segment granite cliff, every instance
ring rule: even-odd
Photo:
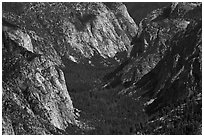
[[[65,73],[66,77],[70,77],[69,85],[71,89],[77,88],[82,91],[82,88],[78,88],[79,83],[84,86],[89,86],[88,82],[93,84],[93,79],[96,79],[100,73],[96,75],[91,75],[93,71],[97,71],[97,69],[104,69],[116,66],[119,62],[125,58],[131,49],[130,43],[132,39],[136,34],[137,30],[137,26],[129,15],[125,6],[121,3],[111,3],[107,4],[99,3],[25,3],[13,4],[17,8],[13,8],[9,4],[5,3],[3,17],[10,21],[10,22],[23,28],[30,37],[34,44],[34,49],[47,55],[54,61],[58,61],[62,60],[64,65],[68,66]],[[51,46],[53,50],[47,50]],[[46,49],[43,45],[46,45]]]
[[[141,20],[137,26],[129,14],[126,7],[123,3],[78,3],[3,3],[2,38],[2,134],[9,134],[201,134],[202,120],[202,84],[201,69],[202,59],[201,55],[202,49],[202,7],[201,3],[173,3],[165,7],[154,10]]]
[[[139,26],[138,33],[131,43],[134,45],[128,59],[119,65],[120,66],[104,77],[104,83],[103,90],[111,90],[118,94],[120,100],[125,97],[130,100],[126,107],[132,107],[131,103],[137,107],[137,109],[128,109],[127,114],[131,113],[139,113],[138,107],[141,107],[141,114],[145,120],[140,122],[137,126],[129,127],[139,134],[200,134],[201,130],[201,123],[198,122],[201,120],[202,104],[201,97],[202,93],[201,76],[201,65],[202,59],[201,55],[202,39],[201,35],[202,29],[201,3],[172,3],[171,5],[154,11],[141,21]],[[148,116],[144,117],[146,113]]]
[[[72,99],[69,94],[69,89],[76,87],[80,87],[80,81],[82,84],[81,89],[87,89],[86,81],[91,85],[96,76],[89,75],[98,69],[97,68],[117,65],[119,61],[126,57],[127,53],[131,49],[130,42],[137,31],[137,27],[133,20],[129,15],[125,6],[121,3],[111,3],[107,4],[99,3],[3,3],[2,35],[3,66],[2,70],[3,76],[3,134],[74,134],[76,131],[70,131],[71,127],[76,130],[83,125],[77,120],[79,110],[73,107]]]

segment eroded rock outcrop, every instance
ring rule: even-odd
[[[177,134],[200,134],[201,130],[202,97],[201,80],[201,42],[202,20],[201,15],[202,7],[201,3],[174,3],[170,6],[159,9],[152,12],[144,19],[141,22],[138,29],[128,14],[125,7],[122,3],[26,3],[20,12],[5,10],[3,16],[7,22],[3,22],[3,44],[2,48],[3,58],[3,103],[3,134]],[[100,77],[103,77],[105,73],[113,69],[117,62],[127,55],[127,48],[131,49],[126,59],[113,71],[105,76],[101,83]],[[135,36],[131,43],[129,41]]]
[[[60,68],[60,64],[58,64],[52,61],[44,55],[40,55],[33,50],[33,46],[30,38],[28,34],[24,33],[20,28],[16,29],[10,28],[10,31],[3,29],[3,43],[2,47],[3,55],[3,66],[2,70],[3,76],[3,92],[2,96],[3,100],[2,102],[3,114],[3,134],[59,134],[65,131],[69,124],[77,124],[76,117],[74,113],[74,108],[66,86],[64,75]]]
[[[73,105],[71,98],[68,92],[68,88],[73,89],[72,84],[78,87],[82,87],[83,90],[89,86],[85,83],[93,84],[89,81],[96,81],[99,75],[94,72],[101,66],[115,65],[127,55],[127,51],[131,49],[130,43],[137,30],[137,26],[129,15],[125,6],[121,3],[112,3],[108,5],[101,3],[4,3],[3,14],[3,47],[2,45],[3,56],[3,134],[74,134],[78,127],[84,128],[77,119],[79,115]]]
[[[122,64],[111,73],[107,74],[104,78],[105,83],[102,92],[107,90],[114,93],[114,97],[118,97],[117,106],[121,105],[128,111],[123,112],[124,116],[127,120],[134,112],[135,116],[139,120],[131,123],[136,126],[130,126],[131,132],[134,128],[137,134],[201,134],[200,128],[202,124],[201,122],[202,116],[202,84],[202,70],[201,66],[202,62],[202,28],[201,3],[173,3],[171,6],[156,10],[149,14],[140,24],[139,33],[132,42],[134,45],[131,58],[122,63]],[[143,118],[139,119],[139,118],[142,114]]]
[[[54,46],[56,50],[60,56],[64,56],[69,59],[75,62],[80,62],[84,59],[88,58],[89,59],[95,55],[98,54],[104,58],[110,58],[114,57],[117,53],[122,51],[126,51],[131,48],[129,46],[133,36],[137,33],[137,26],[129,15],[126,8],[122,3],[118,4],[109,4],[109,7],[102,3],[24,3],[24,13],[19,16],[10,12],[4,12],[3,15],[4,17],[13,21],[21,26],[23,26],[28,30],[33,31],[38,35],[43,38],[47,38]],[[15,18],[12,18],[8,15],[11,14]]]
[[[66,76],[70,78],[70,80],[65,82],[70,85],[70,89],[75,89],[79,91],[84,90],[84,87],[89,87],[94,84],[99,75],[103,75],[102,69],[106,71],[105,73],[109,72],[110,67],[115,67],[118,63],[126,58],[128,53],[132,47],[130,43],[132,39],[136,34],[138,28],[131,17],[129,15],[125,6],[121,3],[110,3],[106,4],[102,3],[85,3],[25,3],[13,4],[16,8],[12,7],[12,2],[10,6],[4,5],[5,9],[3,7],[3,17],[12,23],[21,27],[31,38],[33,45],[33,50],[48,56],[52,61],[64,64],[67,68],[63,70]],[[99,74],[95,71],[99,71]]]
[[[166,53],[166,51],[170,45],[169,43],[176,34],[183,31],[187,29],[187,26],[193,21],[201,19],[200,11],[201,11],[200,3],[173,3],[169,6],[165,7],[161,9],[158,9],[152,12],[145,18],[140,22],[139,26],[138,33],[133,39],[131,43],[133,46],[128,59],[122,63],[119,67],[112,72],[108,74],[104,77],[104,80],[111,80],[113,77],[121,75],[121,81],[118,85],[122,83],[127,87],[134,83],[156,66],[156,65],[163,57]],[[135,79],[132,82],[131,79]],[[131,77],[134,76],[134,78]]]

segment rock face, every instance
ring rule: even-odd
[[[177,34],[186,30],[188,25],[195,20],[199,20],[201,15],[199,11],[200,9],[200,4],[182,3],[173,3],[172,5],[156,10],[151,13],[144,19],[140,22],[139,26],[138,33],[133,39],[131,43],[133,47],[130,53],[130,58],[125,61],[116,69],[112,72],[108,74],[104,77],[104,80],[113,80],[115,76],[121,75],[121,81],[126,87],[126,84],[131,83],[130,85],[136,82],[143,76],[156,66],[159,61],[163,58],[171,44],[170,43],[175,36]],[[179,13],[188,6],[193,8],[189,9],[184,12]],[[193,11],[198,11],[196,12]],[[132,78],[132,83],[131,81]],[[117,83],[120,84],[122,83]]]
[[[103,88],[112,90],[118,88],[119,88],[118,95],[125,96],[134,102],[133,104],[137,105],[142,102],[145,102],[141,107],[151,118],[137,127],[135,131],[139,130],[137,134],[151,134],[154,130],[153,134],[199,134],[199,130],[202,110],[201,95],[202,94],[201,75],[202,71],[201,64],[202,57],[201,56],[202,39],[201,34],[202,30],[201,3],[173,3],[171,6],[156,10],[149,14],[146,18],[142,20],[139,26],[139,34],[133,39],[132,44],[134,45],[130,58],[125,61],[115,70],[104,77],[105,84]],[[139,112],[140,111],[134,111],[130,114]],[[131,103],[127,106],[132,107]],[[185,121],[184,123],[178,122],[179,121]],[[191,125],[195,125],[192,129]],[[194,117],[198,118],[196,121]]]
[[[125,6],[121,3],[111,3],[107,4],[99,3],[19,3],[19,7],[16,3],[12,4],[19,8],[12,8],[12,6],[7,6],[5,2],[3,7],[7,7],[3,13],[3,17],[26,30],[26,33],[30,36],[34,46],[34,50],[47,55],[54,61],[63,60],[63,64],[66,65],[65,73],[65,77],[69,77],[71,81],[67,81],[71,89],[83,90],[83,87],[94,84],[94,80],[98,78],[98,75],[104,75],[102,74],[95,74],[95,71],[101,71],[101,69],[105,69],[109,71],[108,69],[117,65],[122,60],[126,58],[127,54],[131,49],[130,43],[133,37],[136,35],[138,27],[137,26],[129,15]],[[51,46],[51,50],[46,50]],[[81,84],[81,87],[77,86]],[[90,75],[94,73],[94,75]]]
[[[39,37],[43,38],[47,38],[54,46],[54,47],[60,56],[64,56],[69,59],[75,62],[80,62],[84,59],[89,59],[95,55],[99,55],[98,54],[104,58],[113,57],[119,52],[128,50],[130,42],[137,31],[137,26],[127,12],[126,7],[122,3],[114,5],[115,4],[109,4],[108,7],[102,3],[24,3],[23,7],[25,12],[18,16],[9,12],[4,12],[3,16],[15,22],[21,26],[26,28],[29,32],[33,34],[35,32]],[[7,15],[12,14],[13,18]]]
[[[20,29],[16,29],[11,31],[3,30],[3,70],[2,69],[3,77],[3,94],[2,96],[3,100],[2,104],[3,118],[3,134],[56,134],[60,133],[67,128],[69,123],[72,124],[76,124],[75,116],[74,112],[74,108],[66,86],[64,75],[60,68],[60,64],[58,64],[52,61],[45,56],[37,54],[32,51],[33,47],[30,37]]]
[[[201,52],[201,22],[192,22],[188,27],[186,31],[179,33],[172,39],[171,46],[167,51],[163,59],[161,59],[157,65],[150,72],[144,76],[136,84],[136,88],[141,88],[145,87],[145,94],[142,96],[147,96],[151,98],[157,98],[151,103],[149,111],[154,111],[161,107],[161,103],[172,103],[178,99],[183,97],[190,96],[193,94],[199,94],[201,91]],[[193,92],[191,88],[195,89]]]
[[[139,24],[140,21],[148,15],[146,14],[148,14],[154,10],[160,8],[162,8],[171,4],[172,3],[166,2],[124,2],[124,3],[128,10],[128,12],[130,15],[134,20],[136,24]]]
[[[3,76],[2,87],[2,130],[3,134],[197,134],[201,134],[202,108],[201,62],[202,32],[202,3],[173,3],[169,6],[152,11],[146,18],[142,19],[138,28],[129,15],[125,6],[121,3],[3,3],[2,38],[2,72]]]
[[[103,66],[115,65],[127,55],[127,51],[131,49],[130,43],[137,30],[137,26],[128,14],[125,6],[121,3],[116,4],[112,3],[108,5],[101,3],[3,3],[3,21],[2,25],[3,31],[3,43],[2,47],[3,55],[3,108],[3,134],[72,134],[76,131],[69,131],[73,128],[76,130],[75,126],[80,126],[80,122],[77,119],[76,109],[74,107],[70,96],[68,92],[68,88],[72,89],[72,85],[80,86],[80,81],[86,82],[90,76],[92,79],[93,68]],[[86,89],[86,84],[81,86]],[[89,69],[87,72],[87,65]]]

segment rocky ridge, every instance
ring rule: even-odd
[[[70,68],[74,71],[74,75],[81,75],[86,72],[86,68],[80,68],[80,66],[88,66],[89,68],[95,66],[90,62],[96,58],[95,63],[104,66],[103,62],[110,58],[117,63],[124,55],[118,58],[112,58],[122,51],[126,52],[130,48],[129,44],[132,38],[135,34],[137,30],[137,26],[126,11],[126,7],[121,3],[112,7],[111,3],[108,8],[104,3],[3,3],[3,33],[3,44],[2,48],[3,54],[3,70],[2,68],[3,79],[3,134],[74,134],[80,128],[86,128],[84,124],[76,119],[79,117],[79,110],[73,107],[73,103],[68,91],[70,87],[67,87],[67,78],[81,81],[78,76],[68,75],[71,73],[65,68]],[[73,69],[73,66],[81,69]],[[76,80],[77,86],[79,84]]]
[[[60,64],[55,63],[50,60],[46,56],[35,53],[31,50],[33,47],[30,37],[20,29],[16,29],[11,31],[3,30],[3,68],[2,72],[3,76],[3,94],[2,96],[3,100],[2,104],[3,114],[3,134],[56,134],[60,133],[67,128],[68,124],[76,124],[77,122],[75,118],[77,117],[74,113],[74,108],[72,104],[72,101],[67,90],[66,84],[63,72],[60,68]]]
[[[131,43],[133,47],[130,53],[130,58],[121,63],[118,68],[113,71],[105,76],[104,78],[105,82],[107,79],[109,84],[111,88],[111,81],[115,82],[114,77],[117,79],[116,77],[121,75],[121,83],[117,84],[123,84],[125,87],[127,83],[131,83],[130,85],[136,82],[143,76],[156,66],[158,62],[162,59],[167,52],[166,52],[170,45],[170,43],[175,36],[177,34],[186,30],[188,25],[193,21],[201,19],[201,13],[199,16],[199,12],[192,15],[193,11],[200,10],[200,4],[198,3],[197,5],[189,3],[173,3],[172,5],[156,10],[152,12],[145,18],[140,22],[139,26],[138,33],[133,39]],[[181,13],[177,11],[182,11],[187,6],[191,6],[195,8],[189,9],[185,12]],[[195,19],[191,18],[195,16]],[[130,82],[132,78],[132,83]]]
[[[13,9],[7,8],[3,13],[3,17],[12,23],[22,27],[31,38],[34,48],[35,53],[42,53],[51,59],[51,60],[66,66],[65,73],[65,77],[69,77],[71,79],[67,83],[71,89],[83,90],[83,87],[89,87],[94,84],[98,76],[105,75],[100,71],[106,70],[108,71],[126,57],[131,48],[130,43],[137,31],[137,26],[127,12],[126,7],[121,3],[116,4],[112,3],[107,6],[102,3],[23,3],[17,8]],[[92,75],[94,70],[100,72]],[[79,82],[81,86],[79,87]]]
[[[23,3],[23,13],[19,15],[19,16],[10,12],[4,12],[3,16],[18,25],[27,29],[33,39],[35,39],[37,36],[41,38],[46,38],[54,47],[60,56],[71,60],[75,62],[79,62],[84,59],[91,59],[95,55],[99,55],[104,58],[111,58],[115,56],[117,52],[126,51],[130,48],[129,45],[133,36],[137,33],[137,26],[127,12],[126,7],[121,3],[114,6],[116,7],[110,7],[114,4],[109,4],[109,7],[102,3]]]
[[[202,30],[201,15],[202,7],[201,3],[173,3],[169,6],[153,11],[145,18],[141,22],[138,29],[131,20],[123,4],[119,3],[72,3],[67,5],[63,3],[28,3],[23,9],[23,14],[18,15],[7,11],[3,13],[5,20],[3,20],[3,44],[2,48],[3,58],[3,134],[200,134],[201,130],[201,108],[202,104],[201,71],[201,45],[202,41],[201,34]],[[76,42],[74,37],[81,36],[78,40],[86,36],[89,30],[93,32],[98,30],[90,30],[89,27],[97,24],[96,20],[100,22],[101,15],[93,16],[96,13],[86,14],[92,11],[105,11],[105,15],[113,13],[117,19],[117,24],[119,24],[125,34],[120,40],[125,44],[129,42],[131,51],[119,66],[113,70],[111,66],[117,65],[116,58],[110,58],[116,56],[114,49],[104,50],[96,46],[94,47],[84,46],[88,50],[84,50],[81,46],[75,47],[72,45],[66,45],[67,36],[65,36],[65,45],[56,42],[58,37],[61,43],[61,38],[57,31],[60,27],[55,30],[53,26],[49,26],[54,18],[43,15],[48,10],[53,9],[59,13],[64,13],[64,11],[69,11],[70,5],[77,14],[67,12],[69,16],[60,15],[65,21],[61,24],[65,29],[69,26],[75,25],[68,39],[76,44],[83,44]],[[125,55],[117,49],[121,59],[127,55],[127,47],[122,46]],[[82,88],[74,88],[76,91],[70,90],[70,86],[76,81],[76,86],[82,85]],[[91,54],[98,48],[102,51],[96,57]],[[100,72],[95,73],[99,66],[104,66],[104,60],[109,67],[100,68]],[[33,19],[30,17],[38,15],[40,19]],[[99,80],[96,85],[92,85],[94,80]],[[100,83],[100,76],[102,76],[107,73]],[[97,64],[89,64],[89,61],[93,62],[93,59]],[[84,85],[78,81],[87,81]],[[135,34],[135,36],[130,44],[130,40]],[[76,73],[81,75],[73,77]],[[91,76],[92,80],[86,79]],[[84,89],[90,85],[92,87]],[[29,10],[25,11],[26,6]],[[133,31],[129,28],[135,28]],[[113,30],[111,33],[115,34]],[[111,70],[112,72],[106,73]]]
[[[201,34],[202,30],[201,19],[202,21],[201,12],[201,3],[173,3],[171,6],[156,10],[149,14],[146,18],[142,20],[139,26],[139,33],[132,42],[134,46],[132,50],[132,56],[124,62],[115,70],[104,77],[104,81],[106,81],[103,88],[113,90],[118,94],[123,98],[125,96],[134,102],[133,104],[136,105],[142,102],[145,103],[139,107],[146,113],[142,115],[148,114],[149,120],[148,122],[144,122],[135,129],[138,134],[200,134],[200,130],[201,108],[202,105],[201,100],[202,89],[201,80],[201,62],[202,58],[201,55],[202,39]],[[179,119],[185,122],[180,124]],[[131,109],[131,113],[134,113],[135,111]],[[185,113],[188,111],[192,113]],[[166,126],[167,123],[170,126]]]

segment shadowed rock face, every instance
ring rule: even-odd
[[[86,58],[90,59],[92,57],[96,54],[98,54],[104,58],[110,57],[114,57],[116,53],[122,51],[126,51],[130,48],[129,45],[130,42],[137,31],[137,26],[129,15],[126,8],[122,3],[110,9],[102,3],[22,3],[24,8],[24,13],[19,16],[17,16],[11,12],[4,11],[3,16],[8,19],[31,31],[33,30],[38,35],[43,38],[47,38],[54,46],[56,50],[60,56],[64,56],[68,59],[70,59],[75,62],[80,62]],[[17,17],[10,19],[11,16],[7,16],[8,14],[12,14]]]
[[[60,68],[60,64],[55,63],[49,59],[44,55],[40,56],[36,56],[37,53],[32,53],[34,52],[30,50],[34,48],[33,47],[30,37],[20,29],[19,29],[10,32],[2,30],[4,35],[3,40],[3,47],[2,51],[3,55],[3,67],[2,71],[3,75],[3,92],[2,96],[3,100],[2,102],[3,120],[3,134],[61,134],[67,128],[69,124],[77,124],[75,119],[74,108],[66,86],[64,75]]]
[[[130,53],[129,58],[125,61],[117,68],[112,72],[107,74],[104,78],[104,80],[111,80],[114,76],[122,74],[123,76],[121,77],[124,84],[132,79],[132,74],[136,73],[134,80],[132,84],[138,81],[142,76],[146,74],[157,65],[158,62],[163,58],[167,51],[167,50],[171,45],[170,43],[175,36],[177,34],[186,30],[191,21],[196,21],[201,19],[201,15],[199,16],[201,8],[199,4],[195,5],[190,3],[182,3],[176,4],[178,3],[174,3],[168,7],[156,10],[152,12],[144,19],[140,22],[139,26],[138,33],[133,39],[131,43],[133,47]],[[186,12],[179,13],[178,11],[182,11],[187,7],[195,7],[190,10],[186,10]],[[169,10],[169,16],[164,16]],[[197,11],[198,13],[193,12]],[[177,9],[180,8],[180,10]]]
[[[126,6],[131,17],[134,19],[135,23],[139,24],[140,21],[144,18],[152,11],[156,9],[165,7],[170,5],[172,3],[166,2],[124,2],[124,3]]]
[[[145,91],[146,92],[142,95],[143,97],[154,98],[154,100],[147,108],[148,113],[152,113],[163,107],[163,105],[175,102],[180,99],[186,98],[186,96],[198,95],[201,91],[201,45],[201,22],[192,22],[185,31],[177,34],[172,40],[171,45],[167,51],[167,52],[162,60],[160,60],[153,70],[152,69],[149,73],[142,77],[142,79],[137,82],[135,86]]]
[[[143,102],[143,109],[150,119],[145,123],[138,127],[139,134],[200,134],[200,124],[202,110],[201,95],[202,94],[201,75],[202,71],[201,66],[202,59],[201,55],[202,39],[201,35],[202,31],[201,3],[173,3],[171,6],[156,10],[151,13],[144,19],[140,22],[138,35],[132,40],[133,49],[129,59],[128,59],[112,72],[107,74],[104,78],[105,84],[104,88],[113,90],[119,87],[118,94],[122,96],[125,96],[134,102],[133,104],[137,106],[137,103]],[[186,123],[192,123],[189,125],[193,125],[196,127],[185,126]],[[179,120],[186,121],[183,123],[179,122]],[[129,108],[133,105],[129,104]],[[184,127],[184,130],[179,127]]]
[[[127,51],[131,49],[130,42],[137,31],[137,26],[129,15],[125,6],[121,3],[118,5],[109,5],[109,7],[102,3],[3,3],[4,6],[3,11],[3,46],[2,44],[3,57],[3,134],[73,134],[78,131],[76,126],[82,127],[80,122],[75,118],[80,115],[75,115],[77,109],[73,107],[72,101],[68,92],[68,88],[66,84],[70,85],[70,89],[78,87],[83,90],[89,87],[86,83],[92,84],[91,82],[95,81],[100,74],[93,74],[99,69],[102,73],[106,72],[107,66],[114,66],[127,55]]]
[[[138,27],[129,15],[125,6],[121,3],[108,5],[101,3],[18,3],[20,4],[12,3],[4,3],[5,8],[3,8],[3,17],[12,23],[22,27],[31,38],[34,49],[44,54],[49,54],[49,57],[56,61],[63,60],[63,64],[67,67],[64,70],[66,77],[70,77],[71,81],[67,81],[71,89],[83,90],[83,87],[92,85],[99,75],[103,75],[100,69],[106,70],[107,72],[114,67],[121,61],[126,58],[128,53],[132,48],[130,44],[131,40],[136,34]],[[99,74],[90,75],[94,72],[99,70]],[[46,50],[51,46],[52,46],[52,50]],[[78,87],[80,82],[81,87]],[[40,45],[46,45],[46,47]]]
[[[142,19],[138,28],[129,15],[125,6],[121,3],[11,3],[11,7],[4,3],[3,13],[2,52],[2,72],[3,76],[2,87],[2,134],[9,134],[201,134],[202,111],[201,65],[202,21],[201,15],[202,7],[201,3],[173,3],[169,6],[153,11]]]

